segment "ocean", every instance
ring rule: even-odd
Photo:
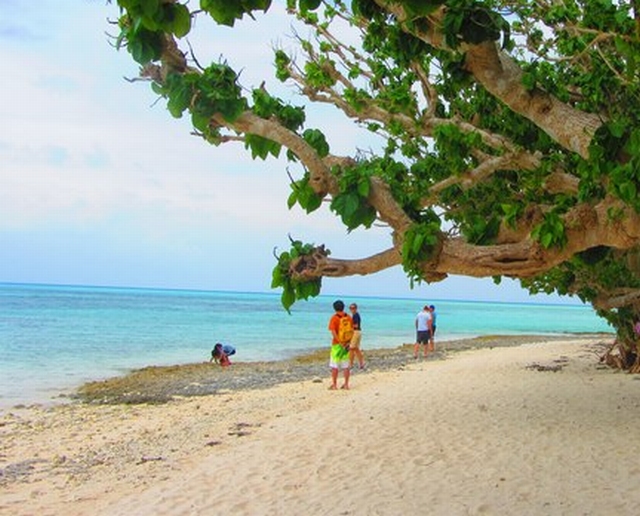
[[[237,348],[236,361],[280,360],[329,345],[328,322],[335,296],[320,296],[309,301],[296,303],[289,314],[281,307],[278,293],[261,293],[17,284],[0,284],[0,409],[23,403],[47,403],[85,382],[120,375],[132,369],[153,365],[169,365],[209,361],[212,346],[219,341],[229,343]],[[560,334],[610,332],[611,328],[587,306],[579,305],[486,302],[358,297],[343,297],[345,303],[357,302],[362,319],[364,349],[393,347],[414,341],[414,318],[425,303],[436,305],[438,341],[485,335]]]

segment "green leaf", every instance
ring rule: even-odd
[[[244,11],[239,2],[231,2],[227,0],[200,0],[200,6],[205,11],[219,24],[233,27],[237,18],[241,18],[244,13]]]
[[[306,80],[309,85],[315,88],[322,89],[334,86],[337,80],[329,73],[329,69],[334,65],[330,61],[325,58],[321,58],[319,63],[311,61],[306,63],[304,69],[306,76]]]
[[[346,193],[344,196],[343,215],[350,217],[355,214],[359,207],[360,203],[360,198],[357,194],[351,193]]]
[[[425,235],[423,233],[419,233],[414,236],[411,247],[412,251],[412,256],[416,257],[420,255],[420,252],[425,239]]]
[[[523,85],[528,91],[532,91],[536,86],[536,75],[530,72],[526,72],[522,74],[522,76],[521,81]]]
[[[231,26],[235,24],[236,19],[241,19],[246,14],[251,15],[252,12],[258,10],[267,11],[271,4],[271,0],[200,0],[201,9],[207,12],[219,24]]]
[[[326,157],[329,154],[330,150],[329,146],[323,133],[316,129],[308,129],[304,131],[303,136],[304,140],[312,146],[317,152],[319,157],[322,158]]]
[[[637,196],[637,188],[635,183],[631,181],[626,181],[618,186],[619,195],[622,200],[626,202],[632,202]]]
[[[281,302],[285,310],[289,311],[290,307],[294,304],[296,299],[295,292],[293,289],[289,289],[285,288],[281,295]]]
[[[265,160],[270,154],[277,158],[281,149],[281,145],[273,141],[254,134],[247,134],[245,138],[245,147],[251,150],[253,160],[257,157]]]
[[[444,0],[403,0],[402,4],[404,7],[408,18],[410,19],[427,16],[435,11],[440,6],[445,3]]]
[[[312,11],[318,8],[321,4],[321,0],[300,0],[300,10],[303,12]]]
[[[281,81],[286,81],[290,76],[290,72],[288,68],[291,62],[290,58],[285,52],[281,50],[277,50],[275,53],[276,77]]]
[[[272,273],[272,277],[271,288],[277,288],[282,285],[283,281],[283,276],[279,264],[278,264],[273,268]]]
[[[169,98],[167,105],[168,109],[172,115],[177,118],[180,118],[185,110],[189,107],[193,94],[191,86],[179,75],[175,74],[168,77],[166,85],[167,94]]]
[[[613,121],[609,124],[609,129],[612,135],[617,138],[621,138],[624,134],[628,126],[628,121],[622,119],[618,119]]]
[[[203,115],[199,113],[193,112],[191,116],[192,124],[195,128],[202,132],[206,131],[209,125],[210,117]]]
[[[295,187],[288,197],[287,202],[288,209],[290,209],[295,205],[298,200],[298,193]]]
[[[140,29],[137,33],[129,35],[128,49],[135,61],[142,65],[147,64],[160,58],[162,46],[161,37],[159,33],[149,31],[145,29]]]
[[[181,38],[187,35],[191,29],[191,16],[187,6],[180,4],[169,4],[172,10],[173,20],[171,27],[171,31],[176,37]]]
[[[154,18],[159,8],[160,4],[160,0],[138,0],[139,4],[144,15],[150,18]]]
[[[363,177],[358,183],[358,185],[357,190],[360,197],[366,198],[369,196],[370,188],[370,181],[368,177]]]
[[[320,207],[322,203],[322,197],[316,194],[309,184],[308,180],[303,183],[299,182],[298,185],[300,185],[298,189],[298,202],[303,209],[308,213],[310,213],[314,211]]]

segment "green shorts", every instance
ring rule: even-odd
[[[349,356],[348,352],[343,345],[339,344],[332,344],[331,349],[329,366],[332,368],[344,369],[349,367]]]

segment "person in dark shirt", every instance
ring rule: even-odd
[[[434,339],[436,331],[436,316],[437,318],[435,307],[434,305],[429,305],[429,309],[431,313],[432,317],[431,322],[431,329],[429,347],[429,352],[435,352],[435,343]]]
[[[362,330],[361,317],[358,311],[358,307],[356,303],[352,303],[349,308],[350,310],[354,328],[354,332],[349,345],[349,366],[352,368],[356,359],[358,360],[360,370],[365,368],[364,357],[361,348],[361,342]]]

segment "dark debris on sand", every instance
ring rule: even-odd
[[[171,366],[156,366],[135,370],[124,376],[84,384],[70,397],[81,402],[100,404],[120,404],[165,403],[177,397],[190,397],[217,394],[230,391],[267,388],[281,383],[313,380],[322,381],[328,377],[328,349],[322,349],[306,355],[287,360],[268,362],[234,362],[232,366],[224,368],[210,362]],[[429,356],[428,360],[444,359],[448,353],[470,349],[517,346],[529,343],[582,338],[592,341],[603,335],[586,334],[585,335],[543,336],[530,335],[522,336],[488,336],[437,343],[437,352]],[[362,370],[355,368],[356,374],[368,374],[372,372],[399,369],[413,362],[413,344],[406,344],[396,348],[388,349],[363,350],[366,360],[366,368]]]

